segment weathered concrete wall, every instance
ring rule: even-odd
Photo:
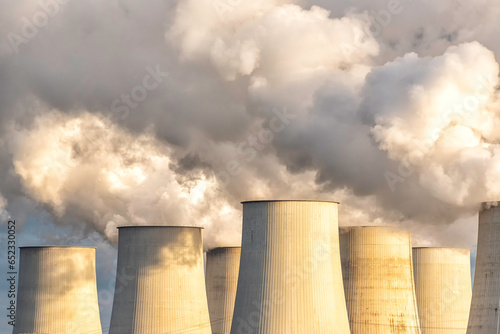
[[[243,203],[243,222],[242,249],[238,285],[231,334],[349,334],[349,329],[343,291],[338,241],[338,204],[333,202],[303,201],[254,201]]]
[[[497,334],[500,330],[500,208],[497,203],[490,207],[490,204],[483,203],[482,209],[479,215],[479,224],[476,265],[472,298],[467,334]]]
[[[219,247],[211,250],[207,252],[206,271],[206,277],[207,295],[211,326],[213,334],[229,334],[231,329],[238,279],[239,267],[241,251],[241,247]]]
[[[420,332],[413,278],[411,239],[408,232],[386,227],[350,227],[340,229],[340,245],[346,302],[350,325],[352,334],[416,334]]]
[[[417,302],[422,334],[466,334],[472,295],[470,264],[470,250],[455,248],[413,248],[414,277]]]
[[[204,278],[202,243],[202,229],[194,227],[176,227],[157,226],[153,227],[125,227],[119,228],[117,276],[109,334],[153,334],[176,333],[211,334]]]
[[[101,330],[96,283],[95,258],[95,249],[87,247],[22,247],[20,253],[20,260],[16,326],[13,331],[14,334],[26,333],[75,334],[101,334]]]

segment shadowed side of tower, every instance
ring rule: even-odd
[[[479,216],[477,251],[476,263],[471,305],[468,325],[467,334],[497,334],[500,330],[500,208],[497,201],[490,203],[483,203]]]
[[[230,332],[233,315],[238,278],[239,267],[241,251],[241,247],[219,247],[211,250],[207,252],[206,271],[207,296],[212,330],[212,334],[229,334]]]

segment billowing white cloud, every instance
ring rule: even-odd
[[[169,148],[161,144],[149,135],[134,136],[118,128],[107,120],[88,113],[82,113],[76,119],[57,112],[51,112],[37,119],[33,129],[23,134],[14,157],[15,172],[21,177],[27,193],[36,200],[49,206],[64,225],[76,219],[75,223],[88,223],[112,240],[116,240],[116,226],[131,225],[184,225],[205,226],[208,231],[207,247],[217,242],[238,244],[238,213],[223,200],[213,182],[201,173],[178,176],[172,169]],[[213,222],[218,222],[217,233],[211,233]]]
[[[499,179],[499,134],[497,130],[500,124],[499,103],[497,90],[499,69],[493,53],[478,43],[470,43],[451,47],[441,56],[420,58],[414,54],[409,54],[372,71],[367,79],[365,108],[376,124],[371,130],[378,147],[388,152],[389,157],[417,169],[421,186],[435,197],[445,202],[458,206],[467,206],[473,203],[495,199],[500,196],[497,179]]]

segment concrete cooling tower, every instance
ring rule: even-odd
[[[214,334],[228,334],[230,333],[237,287],[241,248],[239,247],[219,247],[211,250],[207,252],[206,271],[207,296],[212,332]]]
[[[343,291],[338,241],[338,202],[305,201],[243,201],[243,225],[241,258],[238,283],[231,334],[350,334]]]
[[[457,248],[413,248],[414,280],[421,330],[422,334],[466,334],[472,293],[470,263],[470,250]]]
[[[162,226],[136,227],[119,227],[117,275],[109,334],[159,334],[170,333],[211,334],[204,278],[202,243],[202,229],[198,227],[172,227]]]
[[[340,229],[340,248],[345,287],[345,292],[348,315],[352,334],[416,334],[420,333],[419,323],[413,278],[411,239],[409,233],[397,229],[386,227],[348,227]]]
[[[14,334],[37,334],[41,333],[60,334],[102,334],[100,321],[96,283],[95,258],[95,249],[87,247],[21,247],[20,252],[19,283],[18,287],[16,324],[13,331]]]
[[[497,201],[493,203],[483,203],[481,211],[479,213],[479,220],[477,250],[476,264],[471,306],[468,325],[467,334],[496,334],[500,332],[500,208]]]

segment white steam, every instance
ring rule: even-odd
[[[372,128],[372,133],[380,148],[388,152],[389,157],[410,166],[418,171],[420,185],[431,193],[435,198],[456,206],[463,206],[500,197],[500,134],[498,130],[500,123],[499,103],[497,89],[499,68],[492,52],[476,42],[449,48],[443,56],[420,58],[414,54],[409,54],[372,71],[368,76],[365,91],[367,95],[367,108],[377,124]]]

